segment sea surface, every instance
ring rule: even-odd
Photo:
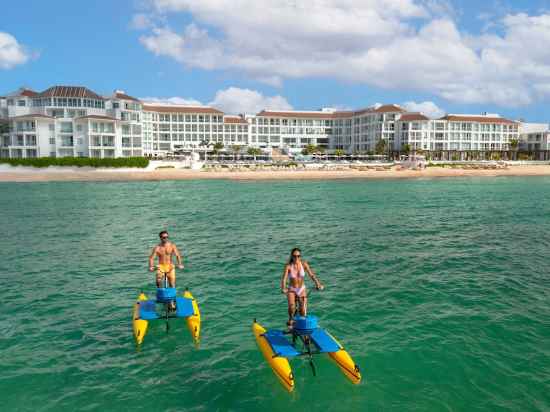
[[[103,183],[0,183],[0,410],[8,411],[415,411],[550,411],[550,177],[409,180],[248,182],[210,181],[179,181]],[[362,369],[363,383],[353,386],[325,355],[316,357],[317,374],[314,378],[306,358],[291,361],[297,386],[291,395],[279,384],[257,347],[250,328],[254,317],[266,328],[282,328],[286,320],[286,302],[278,287],[284,263],[296,245],[327,288],[310,296],[309,312],[318,315],[320,324],[338,338]],[[174,321],[168,334],[163,322],[151,323],[143,345],[138,350],[132,337],[131,310],[140,289],[153,296],[155,278],[147,269],[147,256],[164,228],[183,252],[186,268],[177,272],[178,288],[188,287],[198,300],[203,320],[200,348],[195,348],[183,320]]]

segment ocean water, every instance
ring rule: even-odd
[[[180,181],[113,183],[62,183],[0,184],[0,282],[0,409],[4,411],[144,410],[191,411],[286,411],[290,410],[349,411],[550,411],[550,181],[549,177],[362,181],[300,181],[276,182]],[[287,305],[278,287],[285,260],[293,246],[298,246],[327,289],[310,295],[309,312],[318,315],[320,324],[338,338],[361,368],[364,382],[353,386],[324,355],[316,357],[317,377],[313,376],[305,358],[292,361],[297,388],[291,395],[281,387],[257,347],[250,328],[254,317],[267,328],[284,327]],[[163,323],[151,323],[142,348],[135,347],[131,327],[132,306],[140,290],[154,294],[154,276],[147,271],[147,257],[160,229],[166,229],[183,252],[186,267],[176,275],[179,288],[188,286],[198,301],[203,319],[201,347],[195,348],[183,321],[175,321],[167,334]]]

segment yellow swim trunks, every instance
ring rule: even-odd
[[[158,267],[158,271],[164,273],[170,273],[175,270],[173,265],[169,263],[170,264],[159,264]]]

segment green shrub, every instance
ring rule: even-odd
[[[41,168],[51,166],[93,167],[120,168],[143,168],[147,167],[149,163],[149,159],[144,157],[112,158],[103,158],[63,157],[56,158],[48,157],[42,157],[40,158],[31,158],[17,159],[13,158],[3,159],[5,158],[0,159],[0,163],[9,164],[13,166],[28,166]]]

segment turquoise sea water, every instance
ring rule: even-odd
[[[4,411],[142,410],[199,411],[286,411],[290,410],[355,411],[395,411],[550,410],[550,178],[454,179],[394,181],[258,182],[194,181],[110,183],[62,183],[0,184],[0,253],[0,409]],[[297,390],[289,395],[277,381],[256,346],[250,327],[253,317],[266,327],[282,327],[286,319],[286,302],[278,287],[285,259],[296,244],[326,286],[326,291],[310,296],[310,313],[318,314],[321,324],[340,340],[363,370],[363,383],[354,387],[325,357],[317,357],[317,377],[313,377],[305,358],[292,361]],[[178,286],[189,286],[199,303],[203,317],[201,346],[195,349],[184,323],[175,322],[167,335],[163,323],[151,324],[140,351],[135,348],[131,328],[131,308],[140,289],[153,294],[153,275],[147,272],[147,255],[164,227],[184,253],[186,269],[178,272]]]

